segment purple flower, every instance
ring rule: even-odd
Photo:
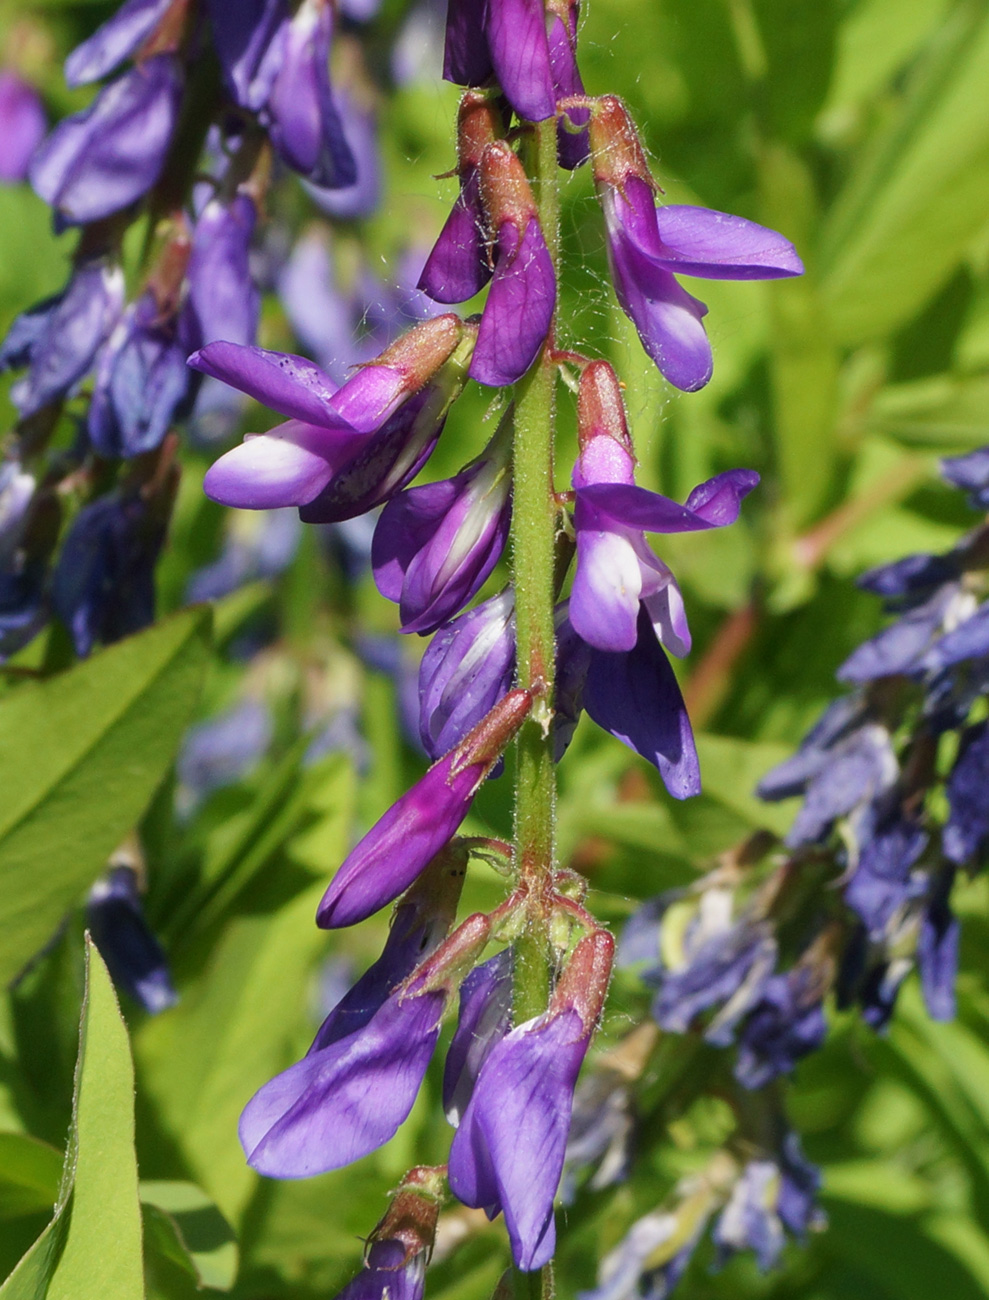
[[[933,1020],[948,1021],[955,1018],[955,983],[958,969],[960,926],[950,907],[950,895],[955,876],[955,869],[951,867],[937,872],[931,883],[929,896],[921,920],[917,943],[917,959],[926,1009]]]
[[[782,1224],[775,1208],[779,1189],[779,1172],[773,1160],[750,1160],[735,1184],[727,1204],[715,1224],[712,1235],[716,1248],[716,1266],[721,1267],[730,1256],[745,1249],[754,1250],[760,1269],[765,1272],[774,1267],[783,1248],[785,1238]]]
[[[399,604],[403,632],[428,634],[449,620],[472,599],[497,564],[506,543],[511,515],[511,417],[504,420],[483,454],[452,479],[406,490],[393,497],[383,509],[375,531],[372,556],[376,584],[383,595]]]
[[[185,598],[188,603],[222,598],[251,581],[276,578],[288,567],[297,551],[301,537],[301,525],[295,510],[288,508],[257,515],[232,515],[230,530],[222,552],[217,560],[195,571],[190,577],[186,587]],[[245,528],[243,520],[254,526]]]
[[[318,186],[334,188],[353,186],[358,182],[357,164],[345,135],[343,119],[334,101],[329,78],[329,58],[333,29],[333,12],[328,0],[305,0],[286,27],[282,28],[278,56],[278,67],[267,98],[266,111],[271,142],[288,165]]]
[[[494,75],[518,117],[539,122],[556,115],[558,98],[584,94],[575,56],[579,3],[575,0],[498,0],[498,4],[482,0],[451,0],[448,9],[443,77],[466,86],[483,86]],[[572,136],[560,129],[560,159],[563,166],[572,168],[587,159],[588,147],[586,133]],[[586,122],[587,110],[576,110]]]
[[[895,622],[856,648],[837,670],[838,680],[862,683],[881,677],[914,672],[923,667],[925,654],[951,614],[953,607],[958,607],[961,590],[957,581],[937,587],[927,600],[910,608]]]
[[[0,571],[6,569],[14,559],[27,523],[29,509],[35,493],[36,480],[32,474],[24,471],[19,460],[12,456],[0,462]]]
[[[941,461],[941,473],[950,483],[969,492],[969,501],[973,508],[984,510],[989,509],[989,447],[983,447],[961,456],[946,458]]]
[[[124,990],[150,1014],[156,1014],[175,1004],[177,998],[164,951],[145,919],[134,870],[126,866],[118,866],[91,890],[87,903],[87,923],[95,943],[107,964],[116,986]]]
[[[644,348],[668,381],[684,391],[695,391],[709,382],[714,361],[702,321],[708,308],[679,285],[673,272],[713,279],[771,279],[802,274],[804,268],[791,243],[782,236],[745,219],[698,207],[671,205],[656,209],[653,184],[642,148],[623,103],[612,95],[600,98],[592,114],[590,131],[596,181],[606,224],[609,259],[619,304],[635,325]]]
[[[270,747],[274,732],[274,722],[270,708],[263,701],[246,697],[230,708],[190,728],[185,737],[177,760],[178,794],[181,811],[190,811],[197,803],[215,790],[239,781],[255,768]]]
[[[439,629],[428,646],[421,662],[419,678],[419,732],[424,747],[431,758],[436,759],[460,742],[511,687],[515,674],[514,593],[508,588]]]
[[[10,395],[22,418],[27,418],[47,405],[64,397],[90,369],[100,348],[114,327],[123,307],[124,277],[119,266],[105,258],[97,257],[78,264],[66,289],[59,295],[35,306],[15,320],[0,350],[0,370],[28,366],[28,373],[13,385]]]
[[[302,514],[306,522],[333,522],[365,512],[402,487],[416,473],[435,445],[448,409],[464,382],[460,354],[471,346],[456,316],[443,316],[420,325],[337,389],[331,379],[305,358],[222,343],[211,344],[190,358],[190,365],[228,383],[293,418],[267,433],[251,437],[217,461],[205,477],[206,493],[221,503],[254,509],[291,505],[308,507]]]
[[[306,184],[310,194],[321,211],[340,220],[357,220],[371,216],[380,205],[382,186],[382,169],[376,115],[372,108],[361,103],[356,95],[345,89],[337,89],[336,103],[344,138],[355,162],[356,178],[351,185],[326,187],[312,182]]]
[[[272,1177],[303,1177],[343,1166],[379,1147],[393,1135],[411,1109],[436,1042],[450,991],[440,972],[420,965],[445,935],[456,911],[464,875],[464,853],[459,848],[437,859],[397,909],[383,953],[325,1020],[305,1058],[266,1084],[247,1105],[241,1118],[240,1136],[251,1166]],[[467,956],[487,939],[487,921],[479,928],[468,921],[450,941],[459,956]]]
[[[425,1288],[425,1253],[419,1252],[406,1261],[407,1250],[402,1241],[393,1238],[375,1241],[371,1246],[361,1272],[338,1294],[336,1300],[423,1300]]]
[[[66,60],[64,70],[66,83],[73,88],[99,80],[115,70],[124,59],[133,56],[162,20],[175,0],[127,0],[116,13],[98,28],[96,32],[72,51]]]
[[[443,72],[444,79],[464,86],[481,86],[493,75],[491,55],[485,31],[485,18],[488,0],[448,0]]]
[[[467,91],[462,98],[458,112],[458,172],[460,188],[457,200],[422,270],[418,287],[440,304],[464,302],[482,290],[491,278],[493,269],[488,252],[488,221],[481,199],[481,163],[486,147],[502,136],[504,127],[499,107],[486,95]]]
[[[949,817],[943,833],[943,853],[950,861],[960,865],[983,856],[989,841],[989,800],[986,793],[989,788],[989,725],[983,721],[963,732],[958,753],[947,782],[946,790],[949,807]]]
[[[449,1161],[449,1184],[454,1194],[467,1205],[494,1213],[503,1209],[516,1267],[531,1272],[547,1263],[556,1249],[553,1203],[562,1173],[576,1079],[606,993],[614,948],[611,935],[598,930],[580,941],[555,991],[548,1012],[514,1028],[493,1046],[486,1058],[452,1144]]]
[[[750,1089],[760,1088],[779,1075],[791,1072],[798,1060],[822,1045],[827,1029],[821,1001],[823,991],[814,971],[801,964],[785,974],[774,974],[766,981],[759,1001],[747,1017],[738,1037],[738,1058],[734,1074],[744,1086]]]
[[[693,1217],[693,1224],[683,1225],[676,1213],[657,1210],[637,1220],[621,1242],[602,1261],[600,1271],[601,1284],[593,1290],[578,1292],[579,1300],[667,1300],[683,1276],[701,1239],[712,1209],[709,1197],[701,1213]],[[690,1227],[682,1244],[670,1251],[667,1244],[676,1237],[679,1241],[683,1236],[685,1226]],[[658,1255],[663,1262],[655,1263]]]
[[[446,1058],[443,1083],[443,1105],[448,1120],[454,1127],[458,1127],[474,1089],[480,1071],[494,1047],[510,1031],[514,963],[512,949],[507,948],[470,972],[461,987],[458,1024]]]
[[[898,806],[887,810],[884,800],[865,809],[854,827],[859,844],[858,860],[845,892],[846,901],[864,922],[872,939],[884,936],[896,914],[924,888],[921,880],[913,878],[911,870],[928,844],[928,834],[912,819],[904,816]]]
[[[555,94],[558,99],[584,96],[585,91],[576,60],[576,48],[579,7],[578,0],[557,0],[548,7],[547,15],[549,19],[547,37],[551,71]],[[589,134],[586,125],[591,117],[588,108],[569,108],[558,124],[557,132],[559,161],[562,167],[572,170],[586,162],[590,154]],[[584,128],[576,132],[567,128],[567,118],[571,124]]]
[[[953,610],[951,621],[957,625],[935,641],[920,662],[919,667],[929,671],[937,672],[954,666],[970,659],[981,659],[989,654],[989,601],[970,612],[965,607],[965,594],[959,598],[959,606]]]
[[[188,268],[189,297],[196,316],[202,343],[208,344],[218,340],[241,345],[253,344],[256,334],[260,309],[260,295],[251,278],[249,264],[249,250],[257,218],[256,206],[248,195],[239,192],[230,201],[217,197],[206,203],[196,222]]]
[[[662,1028],[679,1033],[687,1032],[702,1012],[721,1003],[721,1009],[705,1030],[705,1039],[717,1046],[727,1046],[732,1040],[736,1024],[760,1001],[776,963],[777,945],[768,921],[744,914],[734,921],[726,911],[726,901],[720,889],[705,889],[700,896],[697,912],[684,931],[676,964],[671,966],[668,955],[664,967],[649,977],[660,984],[653,1006],[653,1016]]]
[[[502,699],[460,744],[432,768],[386,812],[345,859],[319,905],[316,923],[323,928],[339,928],[365,919],[402,893],[452,837],[469,811],[474,795],[529,712],[532,697],[525,691],[512,691]]]
[[[0,182],[17,182],[26,178],[31,158],[46,132],[46,121],[43,106],[36,90],[12,71],[3,69],[0,73]]]
[[[171,314],[160,306],[154,291],[148,290],[127,311],[100,355],[87,426],[93,448],[103,456],[128,458],[157,448],[172,423],[187,413],[193,396],[186,356],[198,340],[190,331],[193,327],[189,312]]]
[[[89,108],[62,121],[34,155],[30,169],[30,180],[37,193],[55,210],[57,228],[94,222],[132,204],[154,185],[162,170],[178,114],[183,85],[182,67],[172,54],[160,54],[148,59],[105,88]]]
[[[494,272],[482,316],[470,371],[472,379],[498,388],[515,383],[531,366],[550,331],[556,300],[556,283],[552,260],[538,218],[536,207],[523,167],[508,145],[498,140],[486,147],[481,162],[481,189],[485,209],[494,235]]]
[[[638,638],[633,650],[617,653],[590,650],[582,704],[593,721],[657,767],[669,793],[680,800],[700,792],[700,771],[693,734],[683,697],[669,661],[657,639],[644,606],[638,614]]]
[[[321,1046],[319,1035],[306,1057],[266,1084],[249,1102],[241,1117],[239,1133],[249,1164],[260,1173],[277,1178],[307,1177],[346,1165],[378,1148],[392,1137],[411,1110],[436,1043],[447,995],[443,992],[414,987],[392,994],[359,1030]]]
[[[114,493],[85,506],[74,519],[58,558],[53,577],[52,594],[54,609],[69,630],[77,655],[87,657],[97,642],[109,644],[152,624],[155,610],[154,567],[165,537],[165,522],[158,507],[138,495],[122,495]]]
[[[802,742],[797,753],[767,774],[759,784],[757,792],[761,798],[772,801],[803,793],[805,799],[786,841],[792,846],[819,841],[827,836],[835,820],[884,793],[893,785],[899,773],[899,766],[886,727],[872,720],[869,711],[857,695],[834,701]]]
[[[240,0],[234,5],[228,0],[206,0],[214,41],[227,86],[237,104],[253,112],[261,110],[266,103],[279,67],[282,40],[289,20],[289,10],[286,0]]]

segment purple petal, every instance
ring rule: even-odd
[[[340,220],[356,220],[369,217],[376,211],[381,201],[382,171],[376,114],[373,110],[362,106],[346,91],[341,89],[336,92],[335,100],[341,123],[344,138],[354,159],[357,173],[353,184],[328,187],[307,181],[307,190],[321,211]]]
[[[549,57],[556,99],[584,96],[585,90],[576,62],[576,26],[578,5],[574,3],[569,6],[568,20],[566,24],[557,14],[550,17],[548,36]],[[568,129],[561,118],[557,131],[559,163],[570,171],[586,162],[590,155],[589,134],[586,129],[576,133]],[[570,108],[566,115],[574,125],[584,125],[589,121],[590,113],[587,108]]]
[[[343,121],[334,101],[329,79],[329,60],[333,20],[332,7],[313,0],[305,0],[291,21],[281,50],[281,63],[268,99],[268,110],[271,120],[269,134],[276,149],[290,166],[318,186],[340,188],[355,185],[358,179],[357,164],[345,137]]]
[[[204,490],[210,498],[222,504],[245,509],[265,509],[288,506],[302,506],[314,500],[333,475],[335,465],[327,458],[329,435],[326,429],[292,420],[265,434],[251,436],[223,456],[208,470],[204,480]],[[352,439],[343,441],[343,448],[349,446]]]
[[[234,5],[228,0],[206,0],[215,45],[225,80],[235,101],[242,107],[257,112],[265,105],[281,60],[281,45],[287,33],[289,12],[286,0],[240,0]]]
[[[647,613],[639,609],[637,646],[626,654],[611,654],[596,650],[592,652],[584,693],[584,708],[595,722],[656,766],[670,794],[681,799],[700,793],[700,774],[692,730],[680,689],[670,664],[657,641]]]
[[[399,600],[403,632],[426,634],[455,616],[478,591],[499,560],[507,538],[510,519],[509,481],[503,467],[483,460],[449,480],[408,490],[393,498],[384,509],[375,532],[372,557],[378,589],[389,598]]]
[[[430,643],[422,659],[419,679],[420,713],[420,736],[427,753],[435,760],[462,740],[468,733],[510,689],[515,672],[514,603],[512,591],[508,590],[482,603],[439,630]]]
[[[420,1252],[405,1264],[406,1248],[404,1242],[394,1238],[374,1240],[368,1251],[364,1267],[337,1296],[335,1300],[423,1300],[425,1283],[425,1254]]]
[[[350,427],[331,404],[338,387],[312,362],[303,357],[217,340],[189,357],[189,365],[246,393],[264,405],[289,417],[310,424],[349,431]]]
[[[577,499],[589,501],[596,509],[622,525],[656,533],[676,533],[728,526],[737,520],[742,499],[759,483],[759,475],[753,471],[739,469],[718,475],[695,488],[683,506],[664,496],[631,484],[613,483],[590,484],[577,490]]]
[[[960,865],[980,855],[989,838],[989,724],[981,722],[966,730],[962,735],[958,753],[947,782],[947,794],[950,812],[943,833],[944,855],[951,861]]]
[[[411,480],[429,457],[442,431],[444,418],[437,415],[432,392],[427,388],[408,400],[377,432],[363,440],[345,465],[341,465],[322,493],[302,511],[303,522],[311,523],[333,523],[356,517],[379,505]],[[370,374],[365,369],[358,376]]]
[[[250,274],[249,250],[257,218],[256,206],[247,195],[238,193],[230,203],[215,198],[208,202],[197,220],[188,270],[189,296],[196,313],[203,342],[208,344],[220,340],[230,344],[252,344],[256,336],[260,307],[260,296]]]
[[[971,493],[969,500],[973,508],[984,509],[989,508],[989,447],[983,447],[964,455],[946,458],[941,461],[940,467],[942,476],[950,483]]]
[[[989,603],[984,603],[971,616],[951,631],[939,638],[924,657],[921,666],[929,670],[940,670],[973,658],[981,658],[989,653]]]
[[[421,274],[418,287],[438,303],[458,303],[466,301],[479,292],[491,279],[492,269],[488,263],[485,236],[485,221],[480,198],[478,169],[472,169],[461,185],[461,190]]]
[[[46,133],[46,119],[40,97],[34,88],[11,71],[3,70],[0,74],[0,182],[22,181],[27,176],[31,157]]]
[[[88,109],[62,121],[32,158],[30,180],[37,193],[56,210],[61,223],[72,225],[93,222],[127,207],[147,191],[159,178],[176,121],[183,87],[182,67],[174,56],[163,54],[149,59],[106,87]]]
[[[520,239],[518,229],[510,222],[504,222],[498,232],[497,264],[482,317],[469,374],[479,382],[497,387],[513,384],[530,368],[548,334],[556,302],[556,285],[552,262],[538,219],[532,217]]]
[[[434,766],[381,817],[345,859],[326,892],[317,911],[317,924],[326,930],[351,925],[377,912],[405,890],[452,837],[467,814],[476,791],[486,773],[486,764],[476,762],[455,770],[456,750]]]
[[[955,874],[953,868],[939,872],[922,919],[917,946],[917,957],[926,1009],[933,1020],[948,1021],[954,1019],[956,1013],[955,996],[955,983],[958,972],[960,925],[950,906],[950,896]]]
[[[513,962],[513,949],[507,948],[471,971],[461,986],[459,1016],[456,1030],[446,1057],[443,1085],[443,1106],[449,1122],[457,1127],[473,1092],[480,1070],[495,1046],[511,1028],[511,1013]]]
[[[443,70],[444,79],[459,85],[480,86],[490,78],[493,70],[484,23],[487,0],[448,0]]]
[[[437,1040],[445,993],[437,992],[390,998],[362,1030],[312,1053],[265,1085],[247,1105],[240,1120],[240,1138],[251,1166],[264,1175],[283,1178],[307,1177],[346,1165],[380,1147],[393,1136],[412,1108]]]
[[[713,279],[772,279],[803,274],[804,267],[791,242],[776,232],[740,217],[691,205],[667,205],[657,209],[659,247],[638,245],[646,255],[656,257],[672,272]],[[629,233],[634,240],[638,228]]]
[[[452,1192],[467,1205],[480,1207],[492,1204],[492,1190],[503,1209],[517,1268],[528,1271],[541,1268],[556,1250],[553,1202],[561,1178],[576,1081],[589,1041],[577,1011],[565,1011],[549,1020],[531,1021],[512,1030],[494,1046],[484,1064],[450,1152],[449,1179]]]
[[[622,531],[594,527],[597,512],[583,502],[578,492],[577,521],[577,561],[570,603],[570,620],[575,631],[589,645],[603,651],[632,651],[638,639],[637,627],[641,587],[641,564],[629,539]]]
[[[488,5],[485,20],[485,29],[496,76],[509,102],[519,117],[534,121],[546,120],[556,114],[556,92],[553,81],[544,0],[498,0]]]
[[[643,606],[653,626],[655,634],[661,645],[680,659],[690,652],[692,641],[681,592],[671,573],[661,561],[653,559],[652,567],[663,584],[655,591],[648,590],[645,581],[643,589]]]
[[[64,73],[67,84],[73,88],[99,80],[115,69],[124,59],[134,54],[163,17],[173,0],[126,0],[119,10],[90,37],[71,52],[65,62]]]

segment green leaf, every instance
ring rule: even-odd
[[[49,1209],[57,1201],[63,1159],[61,1153],[47,1143],[22,1133],[0,1133],[0,1219]]]
[[[48,680],[19,687],[0,700],[0,865],[0,984],[8,982],[43,945],[77,897],[104,870],[108,856],[134,826],[171,763],[199,695],[207,662],[211,613],[198,609],[184,612]]]
[[[134,1041],[143,1090],[152,1096],[166,1129],[178,1144],[193,1175],[235,1224],[256,1185],[256,1176],[247,1165],[237,1137],[239,1114],[253,1093],[305,1049],[312,1028],[306,1017],[306,985],[317,956],[326,946],[326,937],[313,924],[314,913],[324,888],[322,882],[303,891],[273,915],[268,909],[230,920],[199,979],[183,985],[183,1000],[167,1014],[143,1023]]]
[[[80,1030],[80,1043],[73,1102],[73,1121],[53,1220],[0,1288],[1,1300],[144,1300],[142,1232],[134,1138],[134,1075],[126,1027],[121,1016],[110,977],[99,953],[86,937],[86,988]]]
[[[230,1225],[207,1195],[195,1184],[182,1181],[143,1181],[140,1186],[147,1240],[163,1255],[192,1275],[198,1286],[223,1291],[230,1290],[236,1277],[238,1262],[236,1238]]]
[[[908,321],[953,272],[984,225],[989,204],[989,114],[985,113],[984,88],[989,82],[989,24],[983,4],[958,4],[938,29],[900,109],[861,160],[833,210],[824,236],[822,256],[826,271],[822,286],[837,339],[848,345],[874,339]]]

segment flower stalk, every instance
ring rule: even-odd
[[[518,737],[515,800],[515,859],[519,884],[527,888],[528,912],[526,929],[517,941],[513,1007],[515,1025],[540,1015],[547,1008],[550,982],[549,910],[546,901],[551,891],[555,859],[556,780],[551,729],[555,675],[554,594],[555,542],[558,510],[554,494],[553,470],[556,364],[553,357],[553,327],[536,362],[516,387],[512,545],[512,570],[516,602],[517,684],[536,695],[533,711]],[[559,258],[559,194],[556,121],[552,118],[531,125],[531,142],[525,160],[543,233],[556,271]],[[554,1295],[552,1264],[531,1273],[515,1269],[515,1291],[520,1300]]]

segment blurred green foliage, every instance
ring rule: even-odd
[[[5,981],[52,940],[0,1004],[0,1276],[33,1246],[0,1297],[124,1300],[139,1294],[137,1169],[141,1170],[148,1295],[183,1300],[207,1286],[241,1299],[329,1297],[353,1272],[388,1190],[411,1162],[443,1160],[449,1138],[439,1115],[438,1066],[398,1137],[354,1168],[300,1183],[266,1183],[246,1167],[236,1136],[237,1115],[255,1088],[306,1050],[316,1023],[321,962],[343,955],[359,969],[380,949],[384,920],[329,938],[311,924],[316,900],[347,847],[422,768],[398,730],[394,687],[353,655],[354,630],[395,631],[395,617],[365,578],[354,590],[310,539],[284,581],[257,583],[219,603],[212,649],[201,617],[185,613],[38,686],[6,673],[0,703],[0,969]],[[595,910],[616,925],[644,898],[685,881],[758,824],[785,831],[791,808],[759,806],[750,793],[760,775],[787,753],[834,692],[833,669],[882,618],[852,580],[865,566],[950,543],[972,520],[959,498],[936,486],[935,458],[989,442],[989,2],[974,0],[593,0],[583,20],[580,60],[589,93],[619,92],[632,108],[668,198],[732,211],[780,229],[796,242],[809,270],[799,282],[689,284],[709,305],[716,374],[703,393],[683,397],[662,384],[610,294],[597,204],[586,172],[565,182],[564,342],[610,356],[624,377],[643,483],[680,497],[705,476],[741,463],[764,475],[736,528],[664,541],[683,584],[696,637],[686,684],[700,722],[704,796],[673,806],[653,776],[584,722],[561,770],[560,855],[590,876]],[[957,1024],[933,1026],[909,986],[887,1037],[836,1013],[827,1047],[800,1066],[786,1099],[809,1155],[823,1164],[829,1228],[764,1277],[747,1257],[712,1275],[703,1249],[677,1293],[688,1299],[922,1300],[989,1296],[989,1021],[987,881],[960,889],[964,943]],[[136,1078],[136,1166],[131,1132],[130,1056],[104,969],[92,953],[85,996],[81,912],[58,924],[141,813],[150,916],[169,949],[181,1003],[153,1021],[127,1004]],[[394,257],[413,231],[436,232],[453,195],[451,129],[456,90],[425,83],[401,87],[382,109],[389,200],[375,220],[337,236],[342,264],[363,240],[376,256]],[[211,716],[245,689],[229,646],[264,619],[284,629],[258,684],[276,710],[276,745],[253,772],[177,821],[169,766],[202,685],[199,716]],[[646,1135],[629,1183],[580,1197],[561,1223],[560,1296],[593,1284],[598,1259],[724,1136],[696,1113]],[[72,236],[52,237],[44,207],[24,187],[0,189],[0,325],[62,283]],[[61,84],[60,57],[115,6],[84,0],[4,1],[3,43],[16,42],[54,117],[85,101]],[[505,1267],[501,1228],[451,1211],[429,1279],[430,1300],[485,1300]],[[158,589],[163,615],[178,608],[189,572],[217,554],[223,516],[200,495],[206,454],[192,449]],[[299,707],[314,672],[332,700],[361,702],[370,760],[360,779],[342,754],[304,766]],[[476,390],[459,404],[428,473],[441,478],[477,453],[492,420]],[[510,777],[484,789],[467,829],[509,833]],[[646,992],[627,979],[615,984],[605,1044],[646,1007]],[[291,226],[309,218],[301,192],[290,187],[273,204],[272,220]],[[499,882],[481,867],[465,892],[465,910],[497,901]],[[268,346],[291,341],[279,304],[268,302],[263,323]],[[99,1219],[103,1259],[86,1261],[85,1214]],[[564,401],[559,485],[565,488],[573,420]],[[30,674],[54,649],[43,640],[14,664]],[[405,6],[388,3],[380,31],[392,31]],[[85,1033],[73,1090],[80,1015]]]

